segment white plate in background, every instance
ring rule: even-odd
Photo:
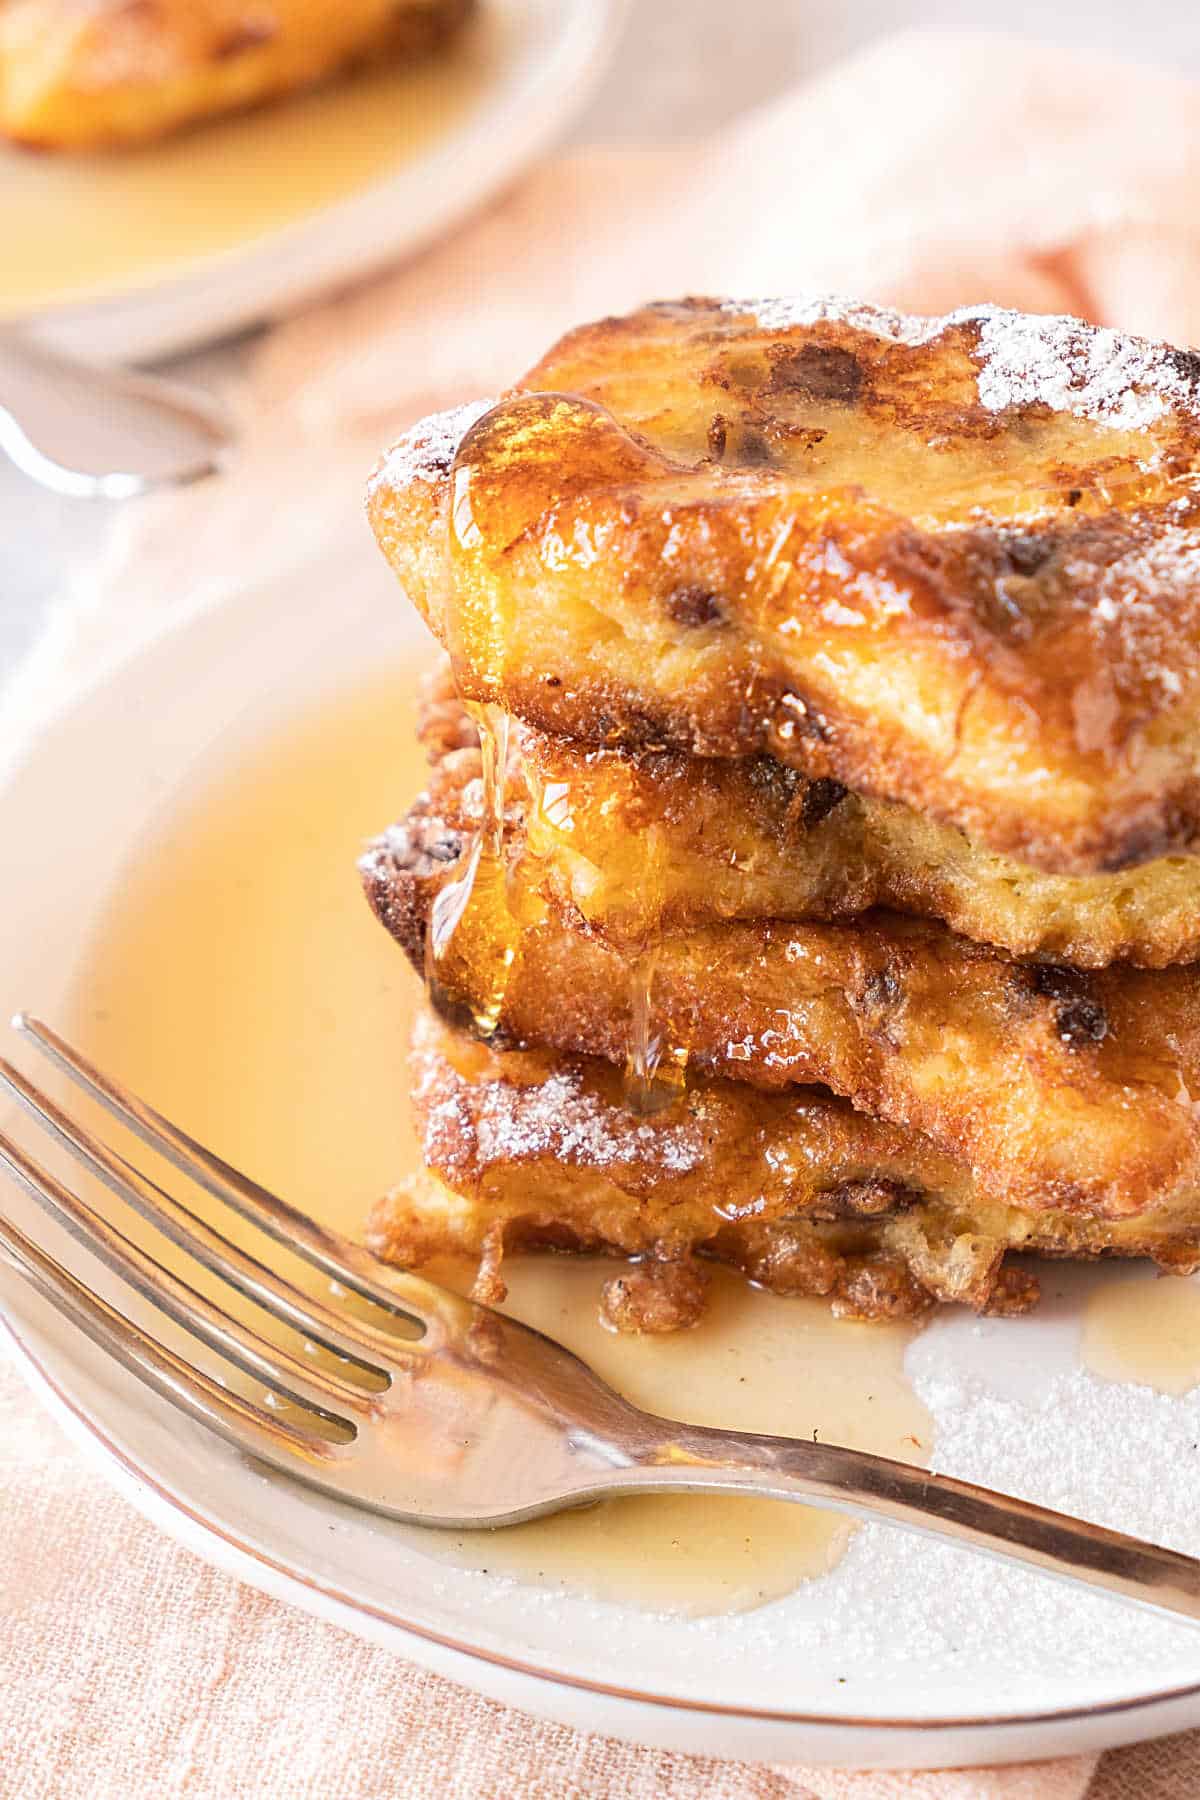
[[[179,352],[275,315],[421,246],[512,179],[561,132],[588,97],[613,48],[628,0],[482,0],[479,16],[446,52],[408,69],[374,71],[138,149],[86,157],[0,148],[9,247],[26,246],[0,275],[0,320],[32,319],[46,340],[80,354],[135,361]],[[308,179],[301,165],[313,141],[322,144],[322,166]],[[329,169],[340,154],[354,163],[341,192]]]

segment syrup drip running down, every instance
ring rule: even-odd
[[[670,1017],[654,987],[662,933],[646,923],[659,917],[664,909],[653,891],[662,884],[661,859],[647,833],[637,833],[630,880],[626,882],[627,911],[606,914],[605,935],[628,951],[632,959],[629,989],[630,1043],[625,1066],[625,1098],[632,1109],[642,1114],[664,1109],[679,1095],[685,1083],[688,1058],[686,1035]],[[564,779],[547,780],[535,760],[525,768],[526,806],[525,855],[552,858],[573,841],[577,823],[571,781]],[[581,866],[593,868],[586,827],[575,844]],[[602,872],[606,882],[615,877],[613,869]],[[617,880],[630,871],[625,864]],[[586,902],[580,909],[587,917]],[[637,892],[628,891],[636,882]]]
[[[457,447],[451,477],[450,538],[453,592],[447,619],[447,640],[459,694],[478,729],[482,766],[482,808],[480,824],[459,875],[442,889],[434,903],[426,947],[426,986],[431,1003],[452,1022],[469,1025],[486,1040],[501,1026],[506,991],[518,957],[524,920],[515,916],[509,889],[505,824],[509,753],[509,719],[494,700],[504,694],[509,650],[505,583],[490,578],[489,547],[509,543],[513,526],[504,516],[505,473],[521,455],[522,437],[509,429],[505,402],[477,419]],[[686,1044],[678,1042],[654,1000],[655,943],[639,943],[630,984],[630,1042],[625,1074],[626,1099],[633,1109],[648,1114],[668,1107],[683,1090],[688,1056]]]
[[[625,1101],[631,1109],[644,1115],[665,1110],[681,1095],[686,1079],[688,1052],[686,1044],[678,1042],[661,1010],[656,1012],[654,1000],[654,979],[657,959],[655,946],[645,951],[634,964],[630,982],[630,1046],[624,1074]]]
[[[495,1034],[500,1024],[510,975],[519,950],[520,926],[512,911],[508,895],[505,830],[510,720],[496,705],[468,696],[463,681],[464,670],[474,667],[484,671],[487,685],[495,691],[505,662],[506,638],[504,613],[476,572],[485,537],[475,518],[473,490],[475,432],[468,432],[456,454],[452,476],[451,532],[452,604],[448,617],[448,646],[461,697],[478,730],[481,762],[481,819],[460,873],[442,889],[434,902],[426,944],[426,986],[430,1004],[456,1024],[469,1024],[485,1041]]]
[[[519,944],[519,926],[510,909],[507,888],[504,821],[509,730],[509,719],[495,708],[473,703],[467,706],[479,733],[482,772],[482,818],[461,872],[439,892],[433,906],[426,946],[426,983],[429,1000],[445,1015],[460,1021],[466,1013],[479,1036],[491,1038],[499,1026],[509,977]]]

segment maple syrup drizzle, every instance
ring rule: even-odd
[[[632,955],[629,985],[630,1042],[625,1064],[624,1089],[627,1105],[643,1114],[661,1110],[678,1096],[686,1082],[689,1050],[682,1033],[655,999],[655,978],[662,930],[644,923],[647,910],[652,919],[661,915],[663,906],[641,891],[627,915],[608,913],[605,932]],[[562,840],[574,833],[576,813],[570,780],[547,781],[535,763],[526,772],[528,810],[524,854],[552,860]],[[646,884],[661,885],[656,856],[648,855],[641,871]],[[586,859],[588,852],[585,832],[579,851]]]
[[[510,722],[497,705],[467,698],[463,674],[467,668],[482,672],[486,687],[499,691],[507,650],[506,619],[491,585],[479,579],[477,564],[485,539],[475,518],[472,491],[474,433],[469,432],[456,452],[451,478],[451,599],[447,621],[448,648],[461,700],[475,724],[479,738],[482,797],[480,822],[459,872],[436,896],[426,940],[426,990],[432,1006],[455,1023],[468,1023],[486,1040],[499,1029],[511,972],[519,952],[521,925],[512,912],[507,877],[506,812]]]
[[[1138,1270],[1130,1275],[1123,1272],[1093,1286],[1084,1311],[1081,1351],[1083,1365],[1105,1380],[1148,1386],[1166,1394],[1181,1395],[1200,1385],[1200,1281]]]
[[[422,1166],[421,1146],[410,1114],[407,1042],[420,988],[363,901],[353,871],[356,854],[396,801],[397,781],[416,792],[426,769],[415,732],[415,667],[390,667],[339,700],[317,703],[248,753],[224,757],[208,785],[176,793],[134,855],[82,959],[67,1017],[68,1036],[178,1120],[325,1226],[357,1240],[376,1196]],[[505,1259],[509,1312],[565,1342],[638,1405],[700,1422],[834,1440],[906,1459],[927,1459],[933,1425],[903,1373],[910,1322],[859,1323],[834,1318],[825,1301],[776,1297],[715,1266],[711,1306],[696,1329],[661,1338],[615,1335],[599,1323],[600,1288],[619,1262],[542,1254]],[[763,1604],[826,1572],[842,1555],[854,1527],[833,1513],[740,1498],[704,1495],[618,1500],[531,1524],[467,1535],[397,1525],[387,1531],[429,1558],[626,1605],[709,1616]],[[173,1269],[268,1334],[272,1324],[130,1213],[120,1226]],[[251,1227],[226,1213],[219,1228],[256,1255],[262,1248]],[[465,1290],[475,1265],[427,1271]],[[285,1271],[303,1286],[312,1278],[281,1249]],[[230,1079],[228,1044],[239,1045],[237,1079]]]
[[[460,872],[435,896],[426,943],[426,987],[431,1003],[444,1015],[461,1022],[465,1013],[478,1035],[489,1039],[499,1027],[509,976],[519,946],[519,926],[512,913],[507,890],[505,811],[509,719],[495,708],[471,702],[467,707],[478,730],[482,769],[482,815]]]
[[[509,719],[497,705],[468,698],[470,692],[503,695],[509,652],[508,590],[488,569],[489,544],[507,542],[507,532],[486,517],[521,451],[520,435],[505,431],[505,401],[478,419],[456,448],[450,479],[450,599],[447,611],[447,645],[460,697],[479,729],[483,786],[482,820],[458,876],[446,885],[435,900],[426,947],[426,982],[430,1002],[453,1023],[469,1023],[484,1039],[494,1035],[501,1023],[505,998],[526,921],[515,915],[509,885],[505,822]],[[678,1041],[665,1014],[655,1004],[654,981],[658,933],[630,946],[635,952],[630,980],[630,1039],[625,1072],[625,1096],[632,1109],[648,1114],[668,1107],[683,1090],[688,1060],[688,1045]],[[560,809],[570,810],[570,793],[559,794]],[[535,854],[525,842],[522,855]]]
[[[644,1116],[667,1109],[679,1096],[685,1087],[688,1059],[688,1045],[678,1041],[663,1010],[655,1007],[654,986],[658,948],[657,941],[636,958],[630,977],[630,1044],[624,1072],[623,1091],[627,1106]]]

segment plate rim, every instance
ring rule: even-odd
[[[311,1578],[287,1560],[269,1556],[173,1490],[110,1437],[50,1372],[14,1321],[0,1313],[0,1332],[13,1350],[16,1366],[33,1391],[49,1399],[52,1416],[73,1421],[72,1440],[86,1440],[102,1468],[119,1471],[117,1486],[153,1525],[160,1506],[185,1522],[178,1539],[190,1544],[192,1531],[218,1543],[289,1588],[303,1590],[293,1601],[311,1613],[318,1609],[303,1597],[310,1596],[347,1614],[368,1619],[395,1632],[532,1681],[622,1702],[721,1720],[815,1728],[832,1731],[935,1735],[973,1731],[1010,1731],[1123,1716],[1158,1705],[1177,1705],[1200,1696],[1200,1680],[1142,1696],[1034,1712],[959,1714],[916,1719],[862,1714],[843,1715],[757,1708],[658,1694],[557,1671],[456,1639]],[[154,1495],[154,1511],[142,1502],[145,1494]]]
[[[418,1660],[423,1645],[516,1679],[535,1691],[526,1710],[537,1710],[537,1692],[595,1696],[630,1712],[644,1706],[663,1718],[775,1727],[845,1739],[868,1734],[895,1741],[902,1766],[950,1766],[908,1758],[899,1739],[921,1740],[933,1751],[953,1748],[955,1740],[987,1731],[1010,1746],[1018,1734],[1150,1716],[1159,1708],[1172,1713],[1109,1743],[1157,1735],[1199,1724],[1200,1679],[1097,1700],[1035,1710],[959,1712],[921,1717],[761,1708],[618,1686],[611,1681],[559,1670],[463,1640],[312,1577],[290,1557],[273,1558],[153,1472],[132,1448],[118,1444],[84,1401],[77,1400],[48,1367],[19,1321],[0,1314],[0,1331],[12,1348],[14,1365],[113,1486],[158,1528],[226,1571],[234,1560],[236,1577],[318,1615],[322,1604],[337,1611],[342,1628],[354,1630],[358,1621],[399,1638]],[[0,795],[20,780],[43,740],[68,724],[74,714],[97,702],[112,682],[138,663],[172,652],[173,642],[248,603],[247,587],[232,582],[221,594],[173,619],[156,620],[90,669],[84,678],[68,682],[38,711],[36,732],[25,730],[0,758]],[[615,1730],[616,1721],[597,1720],[589,1729],[646,1741],[636,1730]],[[249,593],[279,587],[285,577],[264,575],[249,585]],[[1021,1746],[1011,1761],[1038,1755],[1038,1746]],[[317,561],[338,561],[336,548],[330,546]],[[177,1531],[164,1521],[164,1513],[183,1523]],[[1062,1748],[1042,1754],[1070,1754]]]

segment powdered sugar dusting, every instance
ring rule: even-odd
[[[383,832],[369,842],[357,861],[358,872],[366,877],[385,878],[393,874],[397,867],[406,867],[415,854],[420,854],[420,848],[406,822],[401,821],[388,826]],[[414,804],[414,809],[424,797],[420,796]]]
[[[978,395],[980,403],[991,412],[1040,405],[1126,430],[1144,429],[1173,409],[1200,417],[1200,361],[1193,368],[1191,354],[1064,315],[1030,315],[990,305],[968,306],[942,316],[909,315],[836,296],[726,301],[722,310],[733,315],[751,315],[765,331],[787,331],[826,321],[841,323],[895,343],[915,347],[927,344],[955,326],[973,325],[977,331]]]
[[[705,1154],[703,1134],[689,1118],[673,1124],[660,1119],[651,1125],[585,1087],[579,1072],[567,1063],[529,1086],[492,1076],[469,1082],[454,1075],[437,1054],[436,1038],[425,1055],[427,1027],[421,1027],[415,1040],[418,1109],[425,1112],[425,1159],[436,1170],[548,1160],[605,1170],[641,1166],[668,1174],[683,1174],[701,1167]]]
[[[1043,317],[995,310],[980,318],[980,351],[979,398],[992,411],[1038,404],[1088,417],[1120,429],[1135,430],[1151,424],[1174,408],[1196,411],[1196,384],[1182,373],[1183,360],[1178,353],[1107,328],[1092,327],[1070,317]]]
[[[984,1695],[999,1708],[1040,1710],[1073,1682],[1124,1694],[1195,1677],[1200,1646],[1194,1627],[1130,1608],[1100,1594],[1064,1587],[1029,1570],[971,1556],[953,1545],[909,1538],[883,1525],[869,1524],[857,1531],[844,1561],[829,1577],[735,1625],[741,1657],[834,1659],[833,1667],[853,1671],[857,1699],[875,1702],[915,1664],[946,1706],[976,1709]],[[1085,1296],[1095,1282],[1125,1278],[1110,1271],[1064,1269],[1054,1277],[1060,1293],[1029,1319],[1002,1322],[941,1313],[908,1350],[905,1371],[936,1425],[931,1468],[1121,1529],[1194,1555],[1200,1552],[1200,1521],[1194,1502],[1200,1423],[1200,1388],[1178,1400],[1132,1384],[1101,1381],[1079,1366],[1078,1331]],[[734,1621],[713,1619],[696,1622],[714,1652]]]
[[[408,835],[401,825],[392,825],[370,842],[357,860],[357,869],[361,875],[373,878],[383,878],[408,851],[409,843]]]
[[[725,300],[721,311],[734,316],[751,315],[761,329],[772,331],[782,331],[806,327],[821,322],[841,323],[895,342],[915,345],[928,341],[942,330],[948,321],[944,318],[902,314],[897,311],[837,295],[799,295],[785,297]]]
[[[838,1567],[779,1601],[732,1616],[669,1618],[470,1570],[455,1575],[474,1617],[500,1616],[511,1629],[620,1643],[625,1684],[673,1675],[672,1692],[750,1706],[806,1707],[843,1717],[1044,1713],[1050,1707],[1089,1707],[1198,1680],[1200,1640],[1193,1625],[1133,1609],[1119,1601],[881,1524],[862,1524]],[[940,1314],[908,1350],[905,1371],[935,1423],[932,1467],[1157,1540],[1189,1553],[1200,1553],[1200,1517],[1194,1499],[1200,1439],[1200,1390],[1175,1400],[1131,1384],[1101,1381],[1078,1366],[1078,1322],[1087,1287],[1114,1272],[1063,1270],[1055,1276],[1065,1292],[1033,1318],[1005,1321]],[[822,1364],[817,1358],[811,1376],[819,1388]]]
[[[448,474],[461,441],[473,424],[496,404],[494,397],[470,402],[425,417],[404,433],[386,453],[368,482],[368,495],[381,490],[400,491],[416,482],[433,483]]]
[[[905,1665],[918,1665],[945,1705],[961,1694],[956,1706],[1040,1710],[1069,1683],[1115,1684],[1117,1693],[1147,1688],[1196,1664],[1195,1628],[1131,1609],[1103,1595],[1068,1589],[1031,1571],[968,1555],[950,1544],[906,1539],[882,1525],[859,1529],[841,1566],[829,1578],[753,1618],[742,1636],[742,1655],[756,1638],[759,1655],[828,1657],[855,1674],[855,1686],[900,1680]],[[926,1359],[919,1346],[908,1357],[917,1393],[936,1418],[935,1468],[1131,1531],[1195,1554],[1200,1545],[1193,1504],[1181,1496],[1184,1483],[1194,1492],[1195,1445],[1200,1431],[1200,1397],[1171,1402],[1145,1389],[1111,1386],[1079,1370],[1050,1378],[1022,1401],[990,1394],[978,1379],[940,1374],[941,1353]],[[726,1620],[704,1620],[697,1628],[714,1638]],[[1146,1477],[1173,1468],[1181,1471],[1178,1483]]]
[[[1065,315],[1030,315],[988,304],[966,306],[941,316],[913,315],[836,295],[801,296],[724,300],[720,311],[732,317],[751,318],[766,332],[787,332],[826,322],[841,324],[898,345],[920,348],[956,327],[973,326],[979,404],[992,413],[1040,405],[1123,430],[1145,429],[1173,410],[1200,419],[1200,359],[1189,353]],[[403,434],[385,455],[368,483],[368,493],[400,492],[416,483],[433,483],[447,476],[464,435],[497,401],[489,397],[425,417]]]

